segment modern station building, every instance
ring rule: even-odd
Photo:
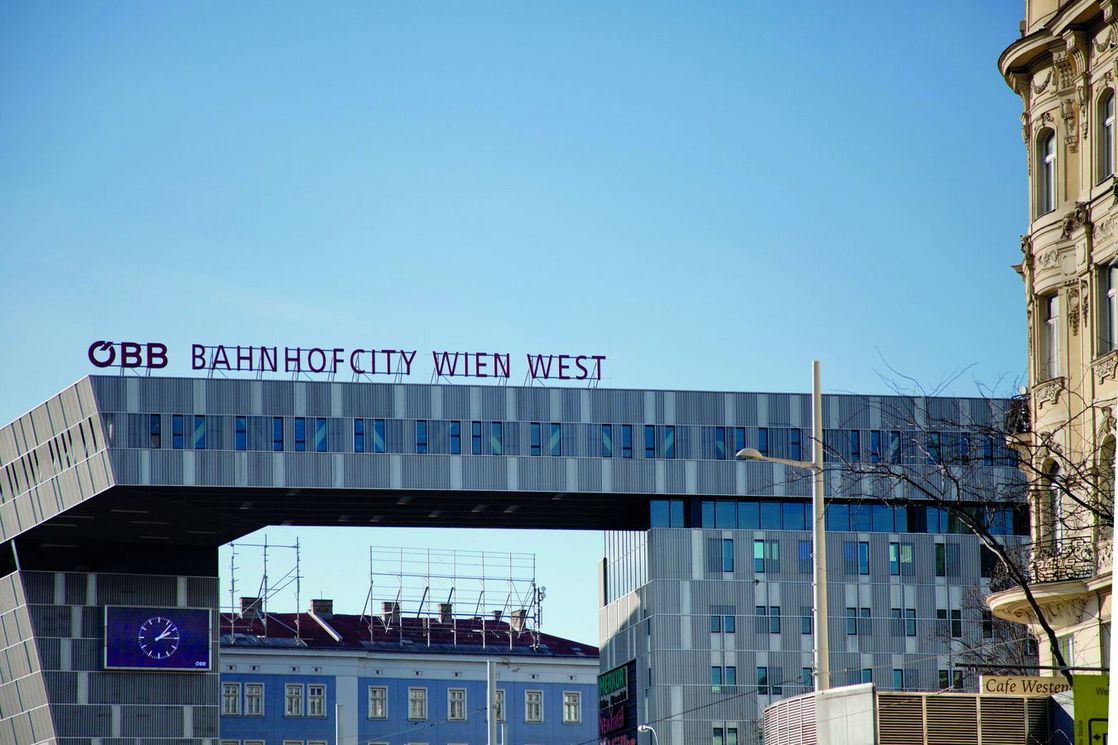
[[[157,741],[307,743],[320,735],[281,727],[256,739],[220,713],[229,705],[248,711],[253,658],[270,639],[253,626],[221,647],[217,547],[269,524],[587,529],[608,531],[601,572],[601,678],[596,701],[582,700],[582,723],[597,721],[603,743],[646,742],[637,725],[651,724],[661,745],[744,743],[766,703],[804,691],[811,674],[809,483],[786,466],[732,459],[742,445],[792,460],[810,456],[809,395],[286,380],[191,379],[126,376],[87,377],[0,430],[0,633],[0,744],[133,745]],[[973,454],[971,474],[994,485],[1021,478],[1002,442],[971,440],[960,428],[999,420],[1004,401],[835,395],[824,397],[825,444],[834,457],[827,473],[832,682],[873,680],[880,688],[933,689],[968,685],[954,664],[956,642],[981,647],[993,621],[966,599],[990,571],[976,540],[907,488],[889,489],[843,476],[843,464],[880,460],[916,468],[950,447]],[[403,656],[315,701],[367,713],[375,677],[420,664]],[[466,729],[382,736],[358,716],[369,742],[475,743],[472,716]],[[514,696],[540,690],[545,721],[555,721],[570,680],[550,688],[524,680],[505,698],[511,724]],[[510,727],[509,745],[585,743],[581,728],[559,726],[545,738]],[[985,516],[1009,540],[1029,530],[1027,512],[1004,503]],[[427,691],[428,715],[447,719],[453,701],[448,686]],[[315,661],[297,664],[303,707],[310,706]],[[478,695],[475,679],[463,677],[462,689],[471,712]],[[285,683],[282,705],[276,687],[263,694],[264,707],[288,706]],[[389,706],[403,706],[403,682],[388,685]]]

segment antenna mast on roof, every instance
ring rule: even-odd
[[[404,619],[417,624],[429,646],[440,644],[476,644],[483,649],[507,641],[511,650],[523,633],[529,634],[532,648],[538,648],[542,595],[536,583],[534,554],[370,546],[369,593],[367,607],[382,607],[381,629],[388,631],[394,622],[400,626],[392,636],[404,645]],[[370,642],[386,640],[369,619]],[[504,599],[500,608],[489,605],[495,597]],[[463,635],[461,628],[469,628],[469,635]],[[445,602],[434,602],[444,596]]]

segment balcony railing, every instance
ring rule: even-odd
[[[1089,537],[1075,537],[1016,547],[1014,559],[1029,584],[1086,579],[1109,572],[1111,568],[1112,541],[1107,539],[1094,544]],[[1011,589],[1018,584],[1004,565],[998,564],[989,580],[990,591],[995,592]]]
[[[1031,428],[1030,422],[1029,399],[1027,395],[1018,395],[1010,399],[1005,415],[1004,424],[1006,434],[1011,435],[1028,433]]]

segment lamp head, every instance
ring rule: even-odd
[[[650,733],[654,732],[653,728],[649,725],[645,724],[641,724],[637,726],[637,731],[641,733]]]
[[[736,453],[735,458],[739,460],[764,460],[765,458],[760,452],[760,451],[754,448],[743,448]]]

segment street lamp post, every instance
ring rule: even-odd
[[[826,562],[822,406],[820,375],[820,364],[817,360],[812,363],[813,379],[812,402],[812,461],[791,460],[764,456],[754,448],[744,448],[736,453],[736,459],[768,461],[811,471],[813,475],[812,488],[813,523],[812,532],[814,606],[814,666],[816,692],[829,689],[829,646],[827,600],[827,566]]]
[[[642,724],[637,726],[637,731],[641,733],[651,733],[654,745],[658,745],[658,736],[654,728],[650,725]]]

